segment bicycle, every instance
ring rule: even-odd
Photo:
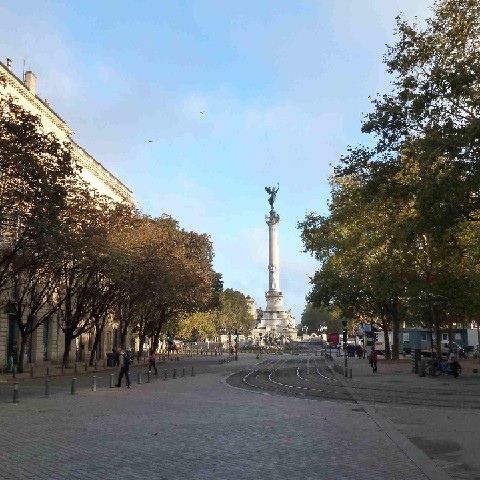
[[[445,375],[452,375],[454,374],[452,362],[448,362],[444,361],[435,360],[428,365],[427,366],[427,374],[432,376]],[[462,369],[461,365],[458,361],[457,363],[456,376],[460,375]]]

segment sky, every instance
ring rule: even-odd
[[[387,46],[394,43],[395,18],[401,11],[409,21],[430,17],[433,0],[86,0],[24,0],[20,2],[5,0],[0,2],[0,60],[13,59],[13,72],[21,78],[24,67],[37,75],[37,92],[75,132],[72,138],[132,191],[142,213],[156,217],[167,213],[177,220],[182,228],[210,235],[214,251],[214,269],[223,275],[224,286],[251,296],[259,307],[266,308],[265,293],[268,289],[268,228],[264,220],[270,209],[265,187],[279,186],[274,208],[279,215],[280,287],[284,295],[284,305],[300,322],[310,288],[310,279],[319,265],[304,249],[297,224],[310,212],[328,213],[329,175],[349,146],[371,141],[360,133],[362,119],[371,109],[371,97],[390,91],[390,79],[382,62]]]

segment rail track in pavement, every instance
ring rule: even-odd
[[[245,370],[235,373],[228,377],[227,382],[231,385],[253,391],[281,395],[285,395],[322,401],[333,401],[353,403],[364,402],[368,403],[423,407],[453,407],[461,409],[474,410],[480,410],[480,389],[477,385],[468,384],[468,391],[454,383],[437,385],[426,384],[420,387],[416,385],[395,384],[391,381],[383,383],[345,379],[340,375],[335,373],[322,357],[312,357],[276,358],[264,360],[253,369]],[[311,359],[307,366],[307,358]]]

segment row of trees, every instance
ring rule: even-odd
[[[401,16],[397,18],[396,44],[388,49],[384,59],[388,73],[393,76],[391,92],[373,99],[373,111],[366,118],[361,130],[373,138],[372,147],[355,146],[343,157],[331,176],[331,198],[328,215],[309,214],[299,225],[305,248],[317,258],[321,266],[312,279],[312,289],[307,299],[315,306],[334,306],[350,319],[380,323],[385,331],[393,329],[393,357],[398,357],[397,334],[401,321],[431,327],[437,333],[436,344],[440,349],[439,328],[478,319],[480,274],[480,232],[477,223],[480,217],[480,4],[475,0],[437,0],[433,8],[433,14],[424,27],[406,22]]]
[[[221,276],[212,269],[213,248],[208,235],[184,230],[168,214],[155,219],[142,214],[130,205],[116,203],[99,195],[81,180],[80,169],[73,161],[70,145],[60,143],[53,134],[44,132],[40,118],[24,110],[9,97],[0,95],[0,292],[3,308],[15,317],[21,339],[18,369],[22,370],[25,348],[32,333],[55,315],[65,338],[63,364],[67,365],[72,342],[87,331],[94,334],[91,363],[108,319],[112,315],[119,326],[121,346],[126,347],[126,336],[129,329],[140,337],[140,356],[147,335],[157,349],[162,333],[168,330],[190,336],[196,332],[202,335],[210,335],[214,325],[239,325],[247,320],[245,297],[238,292],[224,291]],[[215,322],[203,330],[201,316],[210,315]]]

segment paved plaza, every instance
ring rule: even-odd
[[[439,480],[480,478],[477,448],[480,410],[459,408],[405,407],[355,399],[355,388],[350,401],[303,398],[235,387],[228,384],[227,378],[238,371],[249,372],[279,360],[271,355],[259,361],[252,354],[239,355],[239,361],[222,364],[215,358],[189,358],[175,363],[178,378],[172,379],[173,364],[159,364],[159,376],[150,383],[137,383],[138,366],[133,372],[131,389],[108,388],[109,372],[100,373],[97,391],[89,389],[90,375],[86,373],[75,395],[70,395],[67,382],[47,399],[40,394],[43,379],[20,382],[20,402],[15,404],[8,396],[0,395],[0,478],[5,479],[231,479],[380,479]],[[336,378],[348,389],[362,383],[373,390],[382,383],[407,382],[421,386],[430,381],[407,372],[404,365],[379,365],[379,374],[374,378],[365,362],[352,363],[353,379]],[[466,395],[477,388],[476,377],[455,380]],[[11,391],[11,383],[0,383],[0,392]],[[168,380],[164,380],[163,371],[168,368]],[[449,378],[440,382],[455,381]]]

